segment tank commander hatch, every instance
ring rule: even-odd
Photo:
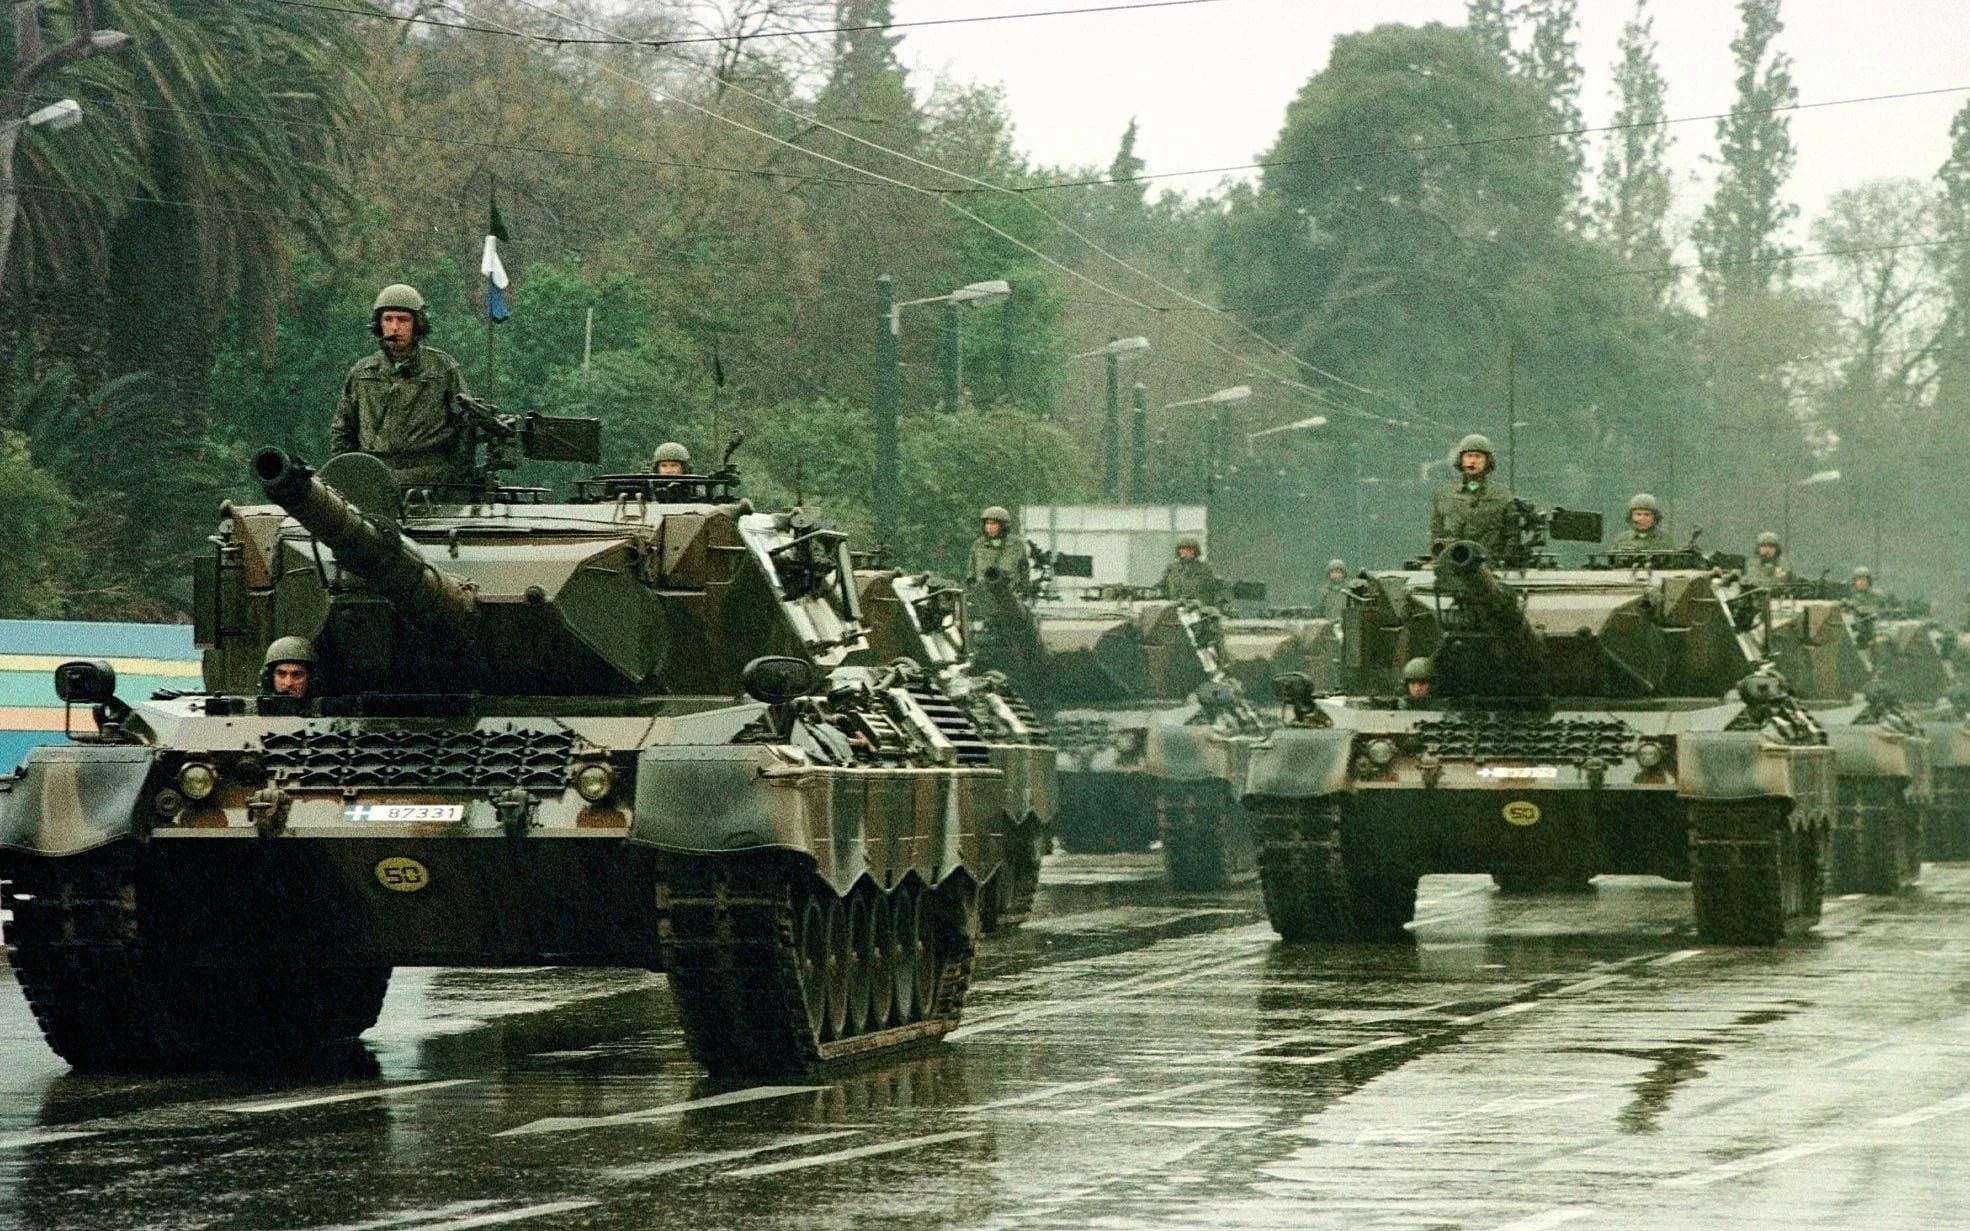
[[[369,328],[378,340],[378,350],[358,361],[349,371],[334,413],[330,436],[332,453],[360,451],[375,455],[387,465],[402,486],[471,483],[473,476],[473,434],[459,399],[470,397],[458,362],[447,353],[424,344],[430,329],[425,299],[415,287],[400,283],[384,287],[374,301]]]

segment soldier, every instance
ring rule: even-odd
[[[424,299],[417,289],[404,283],[386,286],[374,300],[370,331],[379,338],[379,350],[355,363],[347,377],[334,414],[330,448],[337,453],[360,450],[380,457],[404,486],[471,482],[473,437],[459,399],[469,396],[459,365],[451,355],[423,344],[430,328]]]
[[[1630,502],[1627,515],[1629,527],[1616,541],[1612,548],[1613,554],[1641,553],[1668,549],[1670,544],[1666,535],[1660,529],[1661,506],[1658,500],[1651,494],[1644,492],[1635,495]]]
[[[1755,584],[1762,586],[1772,586],[1789,582],[1792,576],[1790,570],[1780,563],[1783,552],[1782,541],[1777,533],[1767,530],[1759,533],[1755,541],[1755,552],[1747,567],[1747,577]]]
[[[1316,610],[1319,617],[1337,622],[1341,621],[1346,611],[1350,593],[1347,580],[1345,561],[1337,558],[1329,561],[1327,568],[1327,584],[1316,604]]]
[[[972,544],[969,579],[973,584],[1002,578],[1011,584],[1016,592],[1024,594],[1030,584],[1030,568],[1024,542],[1011,532],[1012,516],[1004,506],[990,506],[981,511],[981,534]]]
[[[265,654],[261,684],[263,693],[305,700],[310,694],[314,667],[317,660],[315,649],[308,638],[290,635],[279,638],[270,644]]]
[[[1161,584],[1165,597],[1177,601],[1192,601],[1208,606],[1219,604],[1221,583],[1214,571],[1201,557],[1201,541],[1197,535],[1186,534],[1178,537],[1175,557],[1166,568]]]
[[[1850,593],[1846,599],[1846,604],[1854,610],[1863,614],[1871,614],[1879,608],[1879,597],[1872,587],[1871,570],[1865,566],[1858,566],[1853,570]]]
[[[1518,543],[1519,521],[1515,497],[1505,485],[1492,482],[1489,477],[1496,467],[1492,443],[1482,434],[1469,434],[1458,444],[1455,461],[1459,474],[1458,480],[1438,491],[1434,499],[1430,527],[1430,544],[1432,557],[1454,541],[1470,541],[1479,545],[1491,563],[1501,563]]]
[[[687,448],[680,443],[672,441],[663,443],[652,453],[651,472],[660,477],[683,476],[689,472],[690,456]]]
[[[1400,702],[1403,709],[1433,709],[1432,693],[1435,674],[1433,660],[1427,657],[1413,657],[1403,667],[1404,695]]]

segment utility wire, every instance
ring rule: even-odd
[[[380,9],[366,9],[321,3],[310,0],[264,0],[285,7],[363,17],[451,30],[509,37],[555,45],[623,45],[660,50],[680,45],[753,41],[764,38],[790,38],[908,28],[922,28],[1185,7],[1222,3],[1228,0],[1139,0],[1129,3],[946,18],[936,18],[878,24],[871,23],[786,30],[767,30],[746,34],[710,34],[634,40],[623,37],[558,37],[462,22],[451,22],[416,16],[403,16]]]

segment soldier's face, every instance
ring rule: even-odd
[[[1632,526],[1638,530],[1645,531],[1652,530],[1656,524],[1657,516],[1653,511],[1644,508],[1630,509],[1629,519]]]
[[[1344,570],[1338,569],[1331,569],[1328,574],[1330,582],[1339,583],[1343,580],[1345,575]]]
[[[685,472],[684,463],[673,460],[658,461],[655,473],[659,476],[682,476]]]
[[[398,309],[384,309],[380,316],[379,326],[384,344],[392,354],[400,356],[408,352],[414,341],[415,317],[413,313]]]
[[[310,681],[310,670],[306,664],[294,662],[284,662],[274,664],[272,675],[274,694],[303,698],[307,697]]]
[[[1474,478],[1483,476],[1489,465],[1489,455],[1475,450],[1462,453],[1459,459],[1459,466],[1462,473],[1468,477]]]
[[[1863,576],[1855,578],[1853,582],[1853,588],[1857,591],[1865,592],[1871,588],[1871,578]]]
[[[1407,695],[1412,699],[1427,699],[1431,693],[1431,682],[1426,680],[1408,680],[1406,684]]]
[[[1196,549],[1188,546],[1182,546],[1177,549],[1178,558],[1185,561],[1196,560],[1198,553]]]
[[[987,519],[982,522],[983,532],[986,538],[996,539],[1002,536],[1005,530],[1004,523],[995,519]]]
[[[1756,552],[1759,557],[1766,560],[1774,559],[1778,555],[1779,549],[1771,544],[1762,544],[1757,546]]]

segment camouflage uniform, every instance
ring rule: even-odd
[[[1202,558],[1178,559],[1170,561],[1161,582],[1166,598],[1179,601],[1192,601],[1208,606],[1218,605],[1221,582],[1212,568]]]
[[[356,362],[345,381],[333,418],[330,451],[337,453],[359,450],[379,456],[404,485],[466,483],[472,479],[471,436],[456,400],[469,394],[458,362],[449,353],[418,343],[399,361],[381,349]]]
[[[1472,541],[1482,548],[1488,560],[1495,564],[1503,560],[1518,543],[1519,521],[1513,493],[1503,485],[1485,478],[1473,479],[1464,478],[1439,490],[1434,499],[1430,527],[1430,539],[1432,555],[1456,541]]]
[[[1342,619],[1347,609],[1350,592],[1344,566],[1340,570],[1344,574],[1339,582],[1331,580],[1331,576],[1340,561],[1336,560],[1329,563],[1328,575],[1330,579],[1315,602],[1315,612],[1318,617],[1338,622]]]
[[[1771,587],[1792,581],[1792,574],[1783,562],[1783,547],[1778,535],[1770,530],[1759,534],[1756,541],[1757,547],[1770,545],[1776,550],[1769,560],[1755,550],[1746,563],[1745,577],[1751,584],[1763,587]]]
[[[971,549],[968,579],[974,583],[986,581],[989,570],[995,570],[1013,585],[1017,591],[1024,592],[1030,583],[1030,570],[1024,541],[1009,530],[996,538],[980,535],[975,539]]]
[[[1668,536],[1662,532],[1658,526],[1644,531],[1631,526],[1614,542],[1612,549],[1613,554],[1622,554],[1672,550],[1673,545]]]

